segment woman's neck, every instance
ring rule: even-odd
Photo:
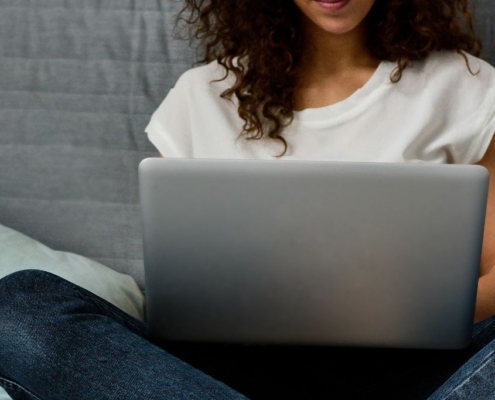
[[[374,73],[381,62],[373,56],[366,46],[364,26],[344,34],[337,35],[323,31],[318,27],[314,25],[305,31],[306,35],[307,50],[300,65],[294,93],[294,110],[298,111],[308,108],[316,108],[331,105],[341,101],[352,95],[355,91],[364,86]]]
[[[366,45],[366,27],[364,22],[350,32],[339,34],[330,33],[323,30],[310,21],[306,20],[302,22],[305,33],[306,52],[301,62],[300,70],[302,76],[310,74],[313,76],[323,78],[330,75],[337,75],[343,71],[356,68],[376,68],[380,61],[373,56]]]

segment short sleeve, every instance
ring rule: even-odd
[[[190,109],[188,102],[188,85],[180,78],[175,87],[169,93],[153,114],[145,130],[150,141],[165,158],[193,158],[192,140],[191,136]]]
[[[479,77],[482,83],[482,89],[473,95],[481,97],[477,120],[479,127],[466,155],[466,164],[473,164],[479,162],[485,154],[490,144],[495,132],[495,68],[485,62],[481,62],[480,76]]]

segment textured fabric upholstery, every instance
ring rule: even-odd
[[[182,72],[191,67],[195,55],[188,42],[171,40],[174,16],[180,8],[180,2],[167,0],[0,0],[0,222],[36,239],[55,249],[77,253],[135,277],[142,287],[143,281],[141,225],[138,203],[137,166],[141,159],[159,154],[148,141],[144,129],[152,114]]]
[[[173,40],[172,35],[175,16],[182,6],[181,0],[0,0],[0,223],[22,232],[57,250],[74,252],[95,260],[120,272],[131,274],[142,288],[143,276],[141,225],[138,202],[137,167],[142,158],[159,155],[145,135],[144,129],[153,113],[183,71],[193,66],[195,52],[186,41]],[[485,59],[495,65],[495,2],[491,0],[478,0],[476,11],[478,18],[477,29],[485,44]]]

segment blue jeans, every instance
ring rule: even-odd
[[[476,325],[472,345],[463,351],[427,351],[314,347],[281,347],[155,343],[148,337],[146,324],[133,318],[99,297],[53,274],[35,270],[26,270],[14,273],[0,280],[0,383],[14,400],[49,399],[91,400],[100,399],[245,399],[245,395],[254,399],[269,398],[329,398],[340,392],[339,399],[387,398],[394,399],[451,399],[490,399],[495,391],[495,363],[493,357],[495,350],[495,317]]]

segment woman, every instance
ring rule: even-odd
[[[186,72],[155,113],[146,129],[151,141],[165,157],[266,158],[479,164],[495,172],[495,145],[489,145],[495,129],[495,69],[477,58],[482,47],[473,32],[466,0],[293,0],[186,0],[185,12],[190,11],[189,21],[205,47],[207,65]],[[495,261],[495,226],[490,217],[495,207],[491,184],[479,284],[473,345],[462,351],[449,352],[346,349],[291,349],[286,351],[257,348],[167,348],[213,376],[206,375],[149,341],[146,324],[137,321],[98,297],[58,277],[39,271],[22,271],[0,279],[0,382],[14,399],[240,399],[245,394],[253,398],[327,398],[339,392],[339,398],[427,398],[485,398],[494,390],[489,378],[495,374],[495,364],[490,358],[495,349],[495,333],[490,328],[495,319],[495,274],[491,267]],[[467,21],[467,32],[460,28]],[[8,332],[19,332],[14,338]]]

